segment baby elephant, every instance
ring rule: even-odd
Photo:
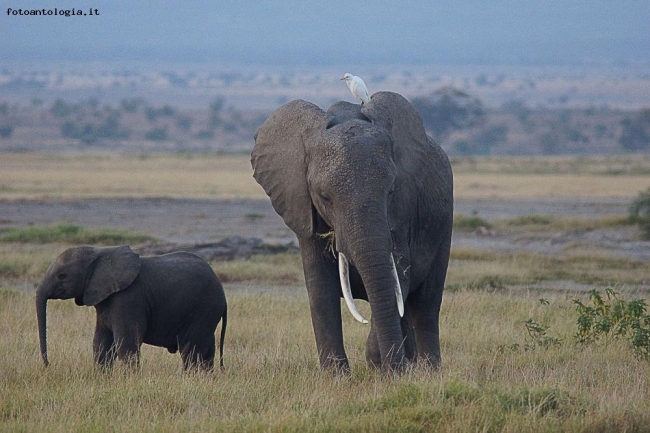
[[[200,367],[209,370],[214,366],[215,346],[215,331],[219,322],[223,318],[220,340],[220,364],[223,368],[223,346],[227,323],[227,304],[222,286],[212,269],[204,260],[189,252],[179,252],[153,257],[140,257],[127,246],[97,248],[89,246],[80,246],[66,249],[51,264],[37,290],[36,303],[41,353],[44,364],[48,365],[46,337],[46,304],[48,299],[74,299],[77,305],[95,306],[97,318],[93,344],[94,360],[100,366],[111,367],[116,357],[130,364],[138,364],[141,343],[167,348],[171,354],[180,350],[185,369]]]

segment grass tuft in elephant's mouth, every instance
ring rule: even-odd
[[[319,233],[318,236],[322,239],[326,240],[327,244],[326,250],[330,251],[335,258],[336,258],[336,247],[335,249],[336,242],[336,238],[335,231],[333,230],[328,231],[330,232],[323,233]]]

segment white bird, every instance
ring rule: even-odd
[[[353,95],[360,100],[362,105],[370,101],[370,98],[367,87],[362,79],[347,72],[340,80],[345,81],[348,87]]]

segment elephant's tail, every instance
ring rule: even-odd
[[[224,346],[224,342],[227,325],[227,305],[226,303],[222,317],[222,322],[221,327],[219,347],[220,359],[220,366],[222,370],[224,367],[223,358]]]

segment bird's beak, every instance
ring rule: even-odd
[[[345,80],[345,77],[341,77],[340,80]]]

